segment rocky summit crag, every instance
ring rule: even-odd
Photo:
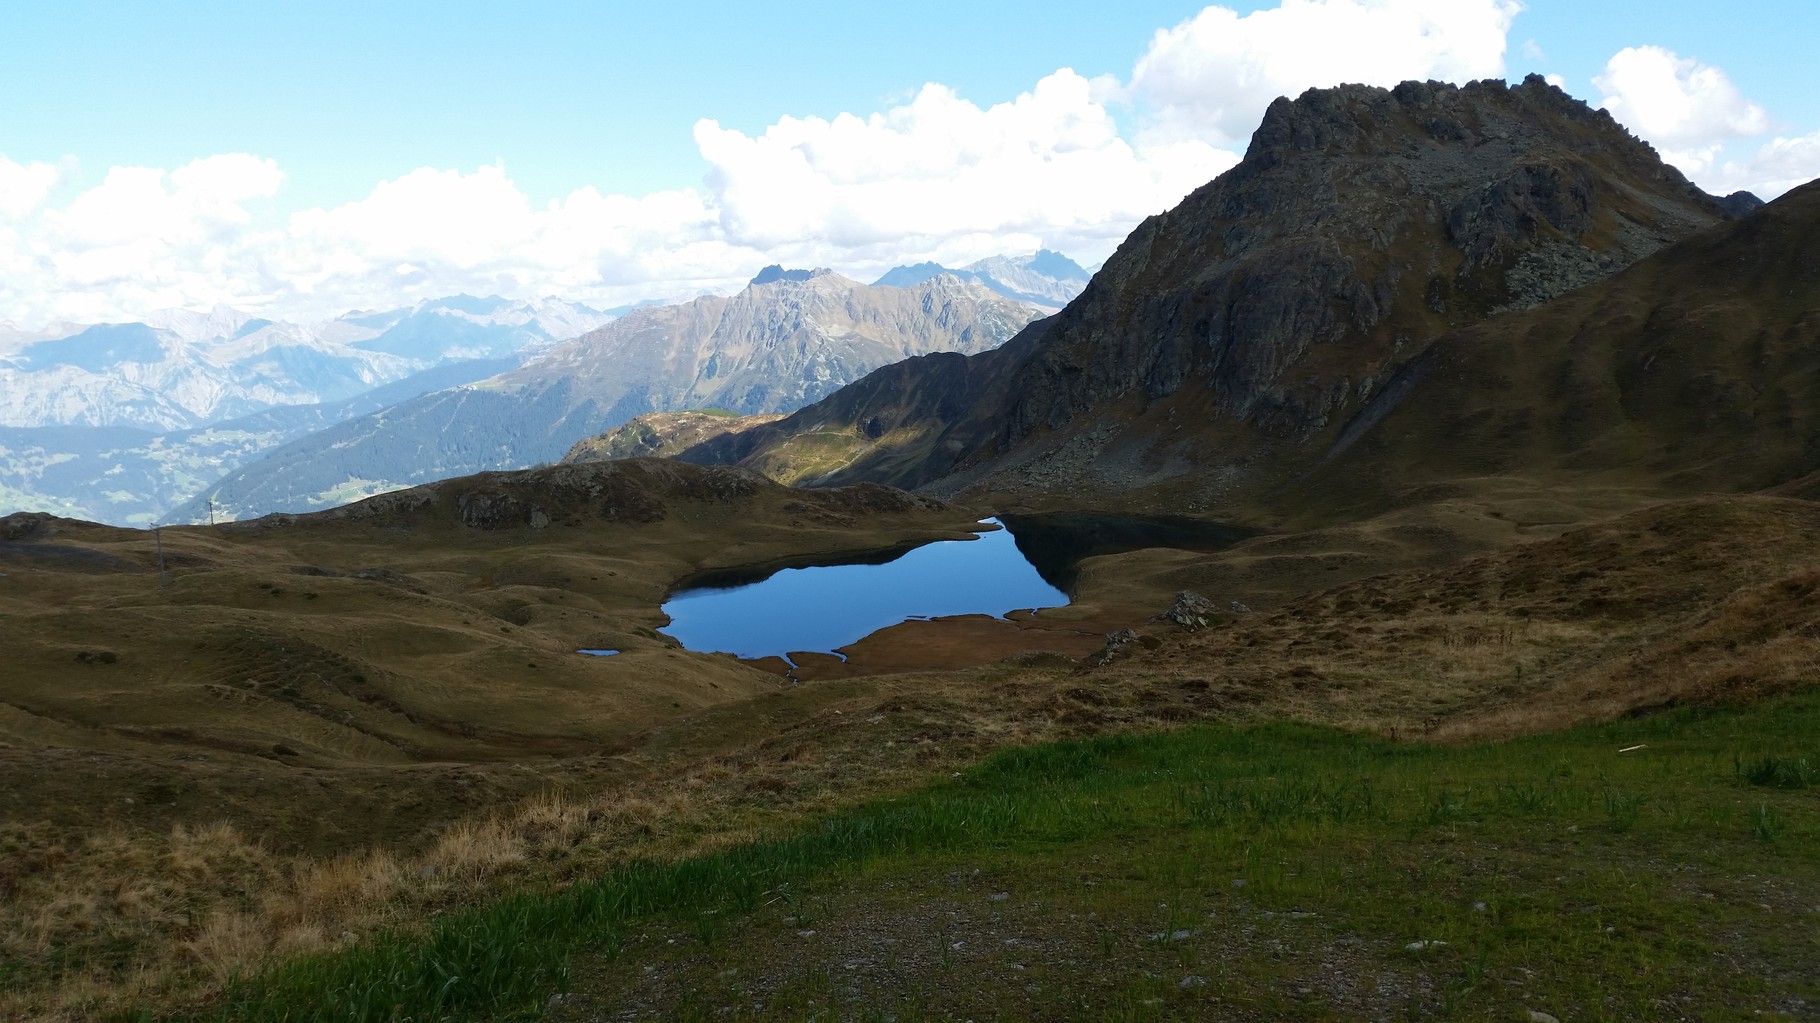
[[[1747,195],[1721,200],[1701,191],[1607,115],[1533,76],[1513,88],[1497,81],[1313,90],[1270,106],[1242,163],[1135,230],[1080,296],[1058,315],[1031,326],[1002,348],[977,357],[934,356],[887,368],[778,423],[704,443],[682,457],[700,462],[737,462],[792,482],[882,481],[952,493],[966,489],[1120,494],[1174,480],[1195,479],[1199,507],[1277,476],[1247,469],[1293,448],[1319,450],[1316,436],[1336,429],[1434,338],[1503,313],[1530,308],[1617,271],[1673,242],[1761,204]]]

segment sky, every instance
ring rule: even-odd
[[[179,3],[0,0],[0,322],[35,331],[53,323],[133,320],[160,309],[227,305],[273,318],[307,320],[461,293],[563,298],[601,307],[736,289],[762,265],[825,266],[866,281],[894,265],[932,259],[949,265],[1046,246],[1093,265],[1139,223],[1237,162],[1270,99],[1344,81],[1389,85],[1408,78],[1517,80],[1534,71],[1614,115],[1710,192],[1749,189],[1768,199],[1820,174],[1820,85],[1811,52],[1820,34],[1820,5],[1808,0],[1263,0],[1211,6],[1143,0],[1091,4],[925,0],[916,4],[594,3],[363,2]]]

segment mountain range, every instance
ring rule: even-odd
[[[686,461],[747,466],[788,482],[830,484],[865,480],[1005,502],[1059,499],[1244,512],[1255,520],[1394,499],[1392,480],[1420,480],[1431,466],[1473,464],[1517,470],[1545,454],[1549,468],[1615,464],[1619,453],[1656,452],[1659,479],[1674,476],[1674,453],[1704,446],[1670,444],[1657,416],[1691,426],[1698,413],[1730,423],[1727,445],[1754,422],[1803,422],[1812,397],[1787,396],[1776,333],[1752,342],[1762,312],[1729,324],[1725,294],[1757,295],[1761,282],[1686,268],[1617,273],[1659,252],[1671,264],[1693,244],[1717,244],[1729,219],[1776,220],[1753,196],[1709,197],[1613,120],[1535,76],[1518,85],[1407,83],[1392,90],[1347,85],[1271,105],[1242,163],[1135,230],[1076,301],[995,351],[976,356],[932,355],[888,367],[780,421],[710,439],[680,454]],[[1786,477],[1814,458],[1811,441],[1758,445],[1758,456],[1709,468],[1764,461],[1759,478]],[[1554,320],[1599,300],[1629,311],[1593,336]],[[1340,464],[1394,449],[1396,472],[1351,474],[1336,490]],[[1651,354],[1690,331],[1695,322],[1731,348]],[[1541,317],[1563,328],[1546,343],[1524,339]],[[1614,345],[1636,364],[1592,357]],[[1651,308],[1684,308],[1681,321]]]
[[[1004,296],[1052,312],[1058,310],[1085,289],[1090,276],[1088,271],[1064,255],[1047,249],[1020,256],[995,256],[952,269],[933,262],[896,266],[874,282],[874,286],[910,287],[943,274],[978,283]]]
[[[979,353],[997,346],[1040,315],[1040,311],[948,274],[907,287],[866,286],[827,270],[787,271],[771,267],[735,296],[705,296],[679,305],[644,307],[550,349],[512,370],[471,385],[427,394],[285,444],[236,470],[173,514],[178,520],[205,520],[210,506],[232,517],[322,508],[399,487],[491,469],[514,468],[557,460],[578,440],[651,411],[715,408],[744,413],[792,411],[881,366],[931,352]]]
[[[136,323],[64,326],[44,331],[0,333],[0,506],[45,511],[122,524],[150,524],[224,473],[264,451],[326,426],[431,391],[478,380],[506,370],[545,346],[610,321],[623,310],[600,310],[552,299],[531,302],[457,296],[383,312],[361,311],[319,324],[276,323],[221,306],[209,312],[163,311]]]
[[[572,337],[609,321],[618,314],[552,299],[530,302],[458,296],[382,312],[353,312],[319,325],[275,322],[221,306],[207,313],[173,310],[151,314],[142,322],[87,325],[58,336],[0,335],[0,427],[113,426],[164,432],[189,429],[282,406],[332,403],[347,399],[431,367],[464,360],[509,357],[537,344]]]

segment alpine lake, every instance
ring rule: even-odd
[[[1068,512],[1030,515],[1005,515],[980,520],[975,537],[829,557],[790,560],[698,574],[681,580],[661,608],[671,621],[659,630],[692,651],[728,653],[747,661],[779,663],[793,679],[805,658],[847,660],[848,649],[871,634],[909,622],[938,622],[968,616],[1023,619],[1070,604],[1082,560],[1157,546],[1213,552],[1254,534],[1247,530],[1188,518]]]

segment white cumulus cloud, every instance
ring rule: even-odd
[[[694,135],[712,169],[707,179],[727,240],[765,251],[798,247],[863,263],[942,255],[954,261],[1003,250],[962,252],[969,237],[1037,237],[1054,247],[1105,251],[1143,217],[1166,208],[1237,161],[1237,154],[1194,141],[1155,147],[1134,146],[1121,137],[1111,113],[1094,98],[1095,85],[1070,69],[1053,73],[1013,100],[982,109],[943,85],[927,84],[910,103],[869,117],[785,118],[755,137],[703,120]]]
[[[1710,177],[1709,188],[1721,194],[1745,189],[1768,201],[1790,190],[1820,178],[1820,131],[1805,136],[1773,138],[1745,159],[1724,161]]]
[[[1127,94],[1149,107],[1147,131],[1152,138],[1201,138],[1218,145],[1232,145],[1254,129],[1264,108],[1277,96],[1296,96],[1307,89],[1349,83],[1390,86],[1409,79],[1437,79],[1458,82],[1503,75],[1509,28],[1522,6],[1512,0],[1282,0],[1280,6],[1242,16],[1227,7],[1211,6],[1174,28],[1158,31],[1134,70]]]
[[[0,316],[94,319],[128,308],[144,311],[181,305],[207,305],[216,297],[245,287],[240,267],[263,251],[269,241],[250,229],[253,216],[245,204],[275,195],[283,178],[274,161],[243,154],[223,154],[197,160],[169,172],[150,167],[114,167],[98,185],[81,192],[63,206],[43,205],[28,211],[10,237],[6,262],[13,270],[14,308],[0,312]]]
[[[38,162],[22,165],[0,155],[0,219],[20,219],[45,199],[60,180],[62,174],[54,165]]]
[[[1723,70],[1657,46],[1626,47],[1612,57],[1593,83],[1604,94],[1599,104],[1621,123],[1656,146],[1666,161],[1697,178],[1711,169],[1727,141],[1766,134],[1773,127],[1765,108],[1745,98]]]
[[[458,169],[425,167],[375,185],[367,194],[327,208],[283,210],[284,175],[273,161],[244,153],[211,156],[174,169],[115,167],[89,189],[64,197],[58,169],[0,159],[0,320],[130,319],[160,308],[229,304],[287,319],[326,316],[351,308],[393,306],[458,292],[525,297],[555,295],[600,305],[735,287],[766,262],[834,268],[862,279],[897,264],[932,259],[950,265],[1046,245],[1089,263],[1103,259],[1143,217],[1160,212],[1238,161],[1238,148],[1273,98],[1343,81],[1387,85],[1409,78],[1467,79],[1500,74],[1516,0],[1281,0],[1279,6],[1244,16],[1217,5],[1155,35],[1125,81],[1059,69],[1004,103],[981,104],[938,82],[881,111],[828,118],[785,116],[752,135],[704,118],[693,129],[706,172],[700,185],[633,197],[584,188],[542,206],[534,204],[500,164]]]

